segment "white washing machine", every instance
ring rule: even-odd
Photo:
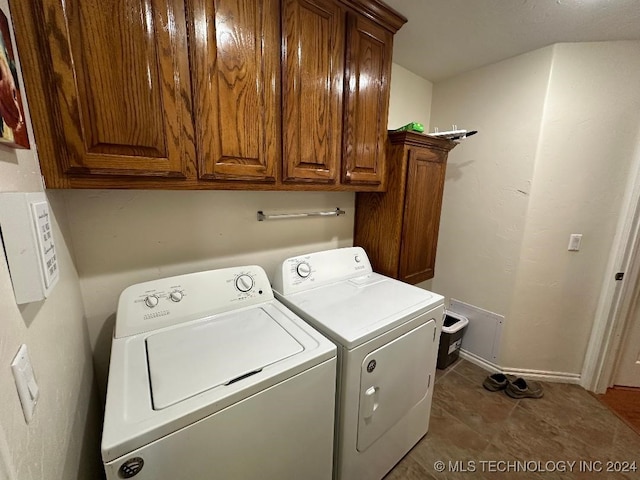
[[[338,383],[336,407],[336,437],[334,478],[345,480],[379,480],[424,436],[428,429],[438,347],[443,317],[443,297],[373,272],[365,250],[357,247],[320,252],[286,259],[276,273],[273,284],[276,297],[338,345]]]
[[[330,479],[332,474],[336,365],[336,347],[275,299],[263,269],[256,265],[183,275],[134,285],[124,290],[119,301],[111,357],[102,443],[102,454],[107,480],[130,478],[144,480],[196,480],[212,478],[230,480]]]

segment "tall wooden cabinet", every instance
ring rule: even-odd
[[[193,188],[382,191],[386,185],[384,153],[393,35],[407,19],[377,0],[29,0],[10,0],[42,169],[48,188]]]
[[[387,147],[387,164],[389,171],[387,191],[383,193],[357,193],[356,198],[356,214],[354,236],[354,245],[363,247],[367,252],[375,271],[412,284],[428,280],[434,276],[434,271],[447,157],[449,152],[456,144],[451,141],[410,132],[390,132]]]

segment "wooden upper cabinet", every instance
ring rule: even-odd
[[[345,11],[341,5],[331,0],[283,0],[282,26],[283,123],[283,178],[285,182],[306,181],[335,183],[338,179],[342,134],[342,109],[344,61]]]
[[[100,0],[35,0],[31,2],[13,1],[12,6],[15,15],[30,23],[39,18],[42,23],[34,26],[42,33],[39,38],[25,38],[25,31],[18,28],[20,51],[37,49],[26,54],[28,59],[34,57],[41,71],[30,73],[29,61],[25,62],[25,75],[40,156],[51,163],[43,168],[48,186],[61,187],[68,186],[61,175],[117,175],[185,178],[194,154],[191,109],[191,90],[184,6],[182,0]]]
[[[280,6],[277,0],[189,0],[190,12],[190,37],[192,41],[192,61],[197,143],[200,179],[228,179],[275,182],[281,157],[280,146]]]
[[[12,14],[42,171],[48,188],[121,188],[314,190],[381,191],[385,186],[385,164],[383,147],[386,130],[393,35],[407,19],[377,0],[10,0]]]
[[[389,173],[386,193],[357,193],[356,198],[356,214],[354,232],[354,245],[361,246],[366,250],[375,271],[414,284],[433,278],[434,272],[442,201],[448,152],[457,144],[452,141],[409,132],[390,132],[387,148],[387,162]]]
[[[385,175],[385,167],[384,156],[388,111],[389,86],[393,36],[391,32],[363,16],[349,14],[347,26],[347,54],[345,80],[346,92],[345,96],[342,182],[348,184],[363,184],[378,185],[383,183]]]

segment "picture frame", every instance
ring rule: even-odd
[[[23,96],[18,79],[18,75],[11,35],[9,21],[4,11],[0,8],[0,144],[14,148],[30,149],[22,100]]]

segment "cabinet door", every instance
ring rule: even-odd
[[[345,98],[342,181],[347,184],[381,184],[385,175],[384,156],[384,148],[388,111],[388,98],[392,48],[392,34],[364,17],[349,14],[347,28],[347,54],[345,78],[346,93]]]
[[[274,0],[189,0],[194,96],[194,113],[196,120],[196,138],[200,179],[226,179],[275,182],[277,166],[280,161],[280,124],[279,75],[280,55],[279,2]]]
[[[32,6],[42,23],[42,51],[50,55],[41,67],[49,71],[52,79],[49,91],[52,95],[41,102],[36,100],[33,114],[47,117],[56,138],[64,144],[61,158],[43,158],[42,162],[58,162],[61,174],[157,176],[186,177],[189,160],[193,161],[191,102],[186,27],[183,0],[39,0]]]
[[[345,11],[333,0],[283,0],[283,101],[284,129],[283,133],[284,181],[336,182],[338,177],[338,166],[341,153],[342,129],[342,107],[344,62]]]
[[[446,153],[421,149],[410,149],[408,163],[401,248],[400,255],[400,266],[399,279],[413,284],[418,283],[433,277],[435,263],[441,208],[446,166]]]

